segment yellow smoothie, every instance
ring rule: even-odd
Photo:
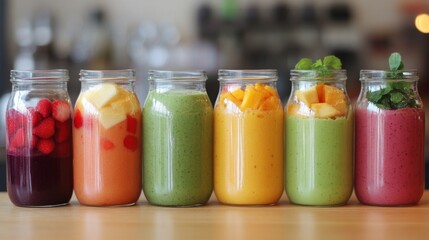
[[[219,201],[226,204],[248,205],[261,204],[276,204],[283,192],[283,113],[281,103],[275,90],[267,85],[255,84],[257,85],[249,85],[244,89],[226,91],[220,96],[214,112],[214,130],[214,168],[215,180],[214,185],[215,193]]]

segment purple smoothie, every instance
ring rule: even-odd
[[[361,203],[373,205],[399,205],[416,204],[420,199],[424,191],[424,127],[425,117],[423,109],[410,108],[406,108],[395,110],[379,110],[373,111],[357,107],[356,111],[355,128],[355,135],[356,141],[355,150],[356,154],[355,165],[355,191],[358,198]]]
[[[73,190],[72,158],[71,154],[68,156],[60,157],[53,153],[49,155],[43,155],[39,153],[30,154],[29,156],[24,154],[18,155],[9,154],[7,156],[7,187],[9,196],[12,202],[18,206],[49,206],[62,205],[68,203],[71,197]]]

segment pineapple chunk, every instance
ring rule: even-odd
[[[99,87],[90,90],[85,93],[85,98],[98,109],[100,109],[108,103],[111,99],[115,97],[118,92],[117,86],[114,84],[107,83],[103,84]]]
[[[244,97],[244,91],[240,88],[239,88],[231,92],[231,93],[237,100],[242,101]]]
[[[241,101],[239,100],[235,97],[234,96],[231,92],[228,92],[223,95],[225,95],[224,99],[226,99],[231,102],[235,104],[238,108],[241,104]]]
[[[341,114],[342,115],[346,115],[348,109],[347,104],[346,97],[343,91],[333,86],[325,85],[324,88],[324,102],[328,103],[329,104],[338,110]]]
[[[259,92],[252,86],[247,86],[245,92],[244,96],[243,101],[241,104],[241,110],[244,110],[248,108],[253,109],[258,109],[263,99],[263,93]]]
[[[278,96],[276,89],[275,89],[272,87],[268,85],[264,85],[266,86],[264,87],[266,91],[267,90],[270,94],[272,96]]]
[[[301,90],[297,90],[295,91],[295,95],[298,99],[299,101],[303,102],[306,106],[311,107],[311,105],[315,103],[319,103],[318,94],[316,87],[317,86],[314,86],[307,89]]]
[[[126,120],[126,113],[125,109],[121,108],[117,108],[107,107],[99,110],[99,120],[102,125],[105,129],[108,129],[121,122],[125,120]]]
[[[311,109],[314,113],[316,118],[332,118],[341,115],[341,111],[340,113],[337,109],[330,105],[326,103],[315,103],[311,105]]]
[[[263,99],[266,99],[272,95],[269,91],[265,89],[264,85],[259,83],[256,83],[255,86],[255,90],[261,93],[263,97]]]
[[[271,96],[265,100],[261,105],[259,108],[261,110],[274,110],[278,108],[280,102],[278,98],[274,96]]]

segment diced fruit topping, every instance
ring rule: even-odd
[[[14,148],[20,148],[25,146],[26,142],[26,137],[25,135],[26,133],[24,128],[19,128],[15,133],[11,139],[10,144],[11,147]]]
[[[277,109],[281,106],[281,102],[279,98],[276,90],[270,86],[263,84],[257,83],[253,85],[247,85],[245,90],[240,89],[236,89],[230,92],[224,92],[220,95],[219,102],[219,106],[227,107],[229,102],[233,104],[239,108],[243,111],[247,109],[254,110],[264,110],[262,111]]]
[[[313,116],[317,118],[331,118],[342,117],[346,115],[348,111],[347,98],[344,92],[340,89],[334,86],[327,85],[323,83],[320,83],[316,85],[307,89],[301,90],[295,90],[295,96],[297,97],[298,103],[289,103],[288,108],[288,115],[295,115],[301,117],[308,117]]]
[[[47,117],[49,118],[46,118],[38,125],[33,129],[33,134],[41,138],[46,139],[51,138],[55,133],[55,122],[53,118],[51,117]]]
[[[137,119],[129,115],[127,115],[127,130],[130,134],[131,133],[135,134],[137,131],[137,123],[138,125]]]
[[[295,93],[296,98],[297,96],[298,101],[303,102],[307,107],[311,107],[311,105],[315,103],[319,103],[318,92],[316,86],[314,86],[307,89],[301,90],[296,90]]]
[[[104,150],[109,150],[114,148],[114,146],[113,142],[112,142],[109,140],[105,138],[102,138],[101,141],[101,145]]]
[[[36,109],[44,118],[49,117],[51,114],[52,107],[51,105],[51,101],[48,99],[44,98],[44,99],[39,100],[38,105],[37,103]]]
[[[138,145],[138,141],[136,137],[131,135],[127,135],[124,140],[123,142],[125,147],[131,150],[131,151],[135,151],[137,149]]]
[[[18,111],[14,109],[9,109],[6,114],[6,118],[7,130],[9,136],[13,136],[16,131],[20,128],[26,126],[27,122],[26,115],[25,115]]]
[[[69,121],[64,122],[56,121],[55,124],[55,130],[56,128],[55,135],[55,140],[57,143],[61,143],[67,141],[71,136],[71,131],[72,133],[71,126],[71,122]]]
[[[81,113],[77,108],[74,115],[74,124],[75,128],[79,129],[79,128],[83,126],[83,118]]]
[[[110,84],[106,83],[108,84],[103,84],[99,87],[94,89],[89,90],[85,95],[86,99],[90,102],[98,109],[99,109],[106,105],[112,98],[116,96],[117,92],[118,92],[117,87],[115,84]]]
[[[57,120],[61,122],[64,122],[70,118],[71,111],[69,103],[65,101],[59,100],[55,100],[52,104],[52,116]]]
[[[55,144],[53,140],[51,139],[39,139],[38,143],[37,144],[37,148],[40,152],[45,154],[49,154],[54,150]]]

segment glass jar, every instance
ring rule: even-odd
[[[214,112],[214,181],[215,193],[220,203],[238,205],[264,205],[277,203],[283,192],[283,117],[282,104],[276,88],[277,76],[277,70],[219,70],[220,89]]]
[[[353,183],[353,111],[346,90],[346,70],[332,70],[327,73],[307,70],[291,70],[291,76],[292,88],[290,97],[285,108],[285,139],[286,157],[285,188],[289,199],[293,204],[322,206],[345,205],[352,194]]]
[[[149,79],[150,89],[143,110],[143,132],[144,138],[143,142],[144,156],[143,177],[143,189],[146,197],[150,204],[165,206],[198,206],[206,203],[212,194],[213,184],[213,159],[212,155],[213,115],[213,108],[208,97],[205,87],[207,77],[204,71],[154,71],[149,71]]]
[[[373,205],[405,205],[418,203],[424,191],[424,149],[425,115],[423,105],[417,90],[418,73],[414,71],[392,72],[386,71],[362,70],[360,73],[361,91],[356,104],[356,143],[355,150],[356,154],[355,179],[355,191],[358,198],[361,203]]]
[[[81,91],[76,103],[73,126],[74,154],[74,179],[75,193],[80,203],[86,205],[99,206],[122,205],[133,205],[138,199],[141,192],[141,113],[140,104],[134,92],[135,74],[134,70],[128,69],[124,70],[80,70]]]
[[[68,204],[73,191],[73,167],[71,123],[71,102],[67,91],[68,71],[61,69],[56,70],[39,70],[27,71],[11,70],[12,92],[8,104],[6,115],[7,185],[7,191],[10,199],[16,206],[32,207],[55,206]]]

